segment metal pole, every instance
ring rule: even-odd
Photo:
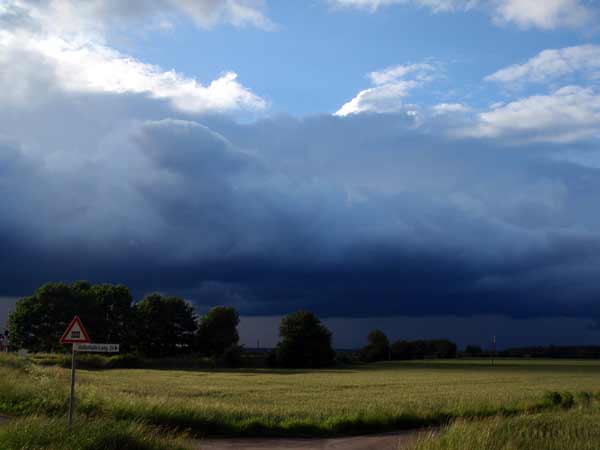
[[[76,360],[75,343],[72,346],[72,354],[71,375],[70,396],[70,400],[68,422],[68,431],[71,432],[72,428],[72,422],[74,410],[75,390],[75,380],[76,364]]]

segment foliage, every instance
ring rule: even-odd
[[[512,348],[506,349],[498,353],[499,356],[504,357],[548,358],[585,359],[600,359],[600,346],[549,346],[543,347],[532,347]]]
[[[92,285],[86,282],[76,282],[70,285],[62,283],[49,283],[38,288],[32,296],[23,298],[18,301],[14,311],[10,314],[8,325],[11,335],[11,345],[16,348],[25,348],[31,351],[64,351],[65,346],[59,343],[59,338],[75,315],[79,315],[84,323],[91,338],[98,342],[119,342],[126,351],[131,343],[132,337],[126,324],[131,323],[132,312],[131,308],[132,298],[128,289],[121,285]]]
[[[554,412],[506,418],[501,417],[475,422],[458,421],[438,436],[423,440],[417,446],[418,450],[524,450],[597,450],[600,446],[600,410],[596,408],[582,408],[565,412]]]
[[[239,338],[237,327],[239,323],[239,315],[235,308],[219,306],[211,309],[201,319],[198,330],[197,343],[197,347],[201,353],[214,357],[218,357],[224,354],[227,349],[230,349],[238,344]]]
[[[335,354],[332,348],[330,332],[313,313],[306,311],[299,311],[282,318],[279,334],[281,339],[276,348],[276,358],[278,366],[289,368],[316,368],[329,366],[334,362]]]
[[[218,362],[219,367],[223,367],[234,368],[239,367],[243,365],[243,347],[236,345],[232,345],[223,351],[223,352],[219,357],[217,362]]]
[[[135,313],[138,325],[137,332],[136,349],[144,355],[155,357],[162,357],[182,353],[188,353],[192,351],[196,332],[198,327],[193,306],[184,300],[176,297],[165,296],[155,293],[148,296],[135,305]]]
[[[465,349],[465,355],[473,357],[480,356],[483,354],[483,350],[480,346],[472,345],[467,345]]]
[[[120,422],[103,419],[86,420],[75,420],[73,433],[65,433],[66,419],[62,418],[47,418],[33,416],[13,421],[4,427],[0,428],[0,447],[4,450],[37,450],[41,449],[64,450],[180,450],[187,448],[182,441],[170,435],[166,436],[158,431],[140,423],[130,422]]]
[[[447,359],[456,357],[457,349],[457,345],[447,340],[429,340],[403,341],[399,340],[392,344],[392,358],[396,360],[409,360],[414,359],[437,358]]]
[[[24,348],[34,352],[65,352],[67,347],[59,343],[60,336],[75,315],[79,314],[93,342],[120,343],[122,352],[138,351],[143,356],[158,357],[173,356],[197,350],[214,358],[221,357],[227,348],[237,345],[239,338],[237,330],[239,315],[235,309],[227,307],[215,307],[203,316],[199,327],[193,306],[181,298],[152,294],[134,305],[129,290],[125,286],[104,284],[94,285],[82,280],[72,284],[58,283],[49,283],[38,288],[32,296],[20,299],[10,316],[8,325],[11,335],[11,344],[14,349]]]
[[[369,362],[373,362],[385,360],[388,360],[390,355],[390,344],[386,335],[380,330],[374,330],[369,333],[367,346],[361,349],[360,358],[362,361]]]

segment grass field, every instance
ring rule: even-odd
[[[231,370],[227,371],[139,370],[78,371],[78,415],[130,421],[141,420],[148,424],[188,430],[197,435],[312,435],[362,433],[443,424],[454,419],[471,419],[542,411],[562,402],[568,406],[572,403],[571,395],[547,395],[550,391],[571,393],[576,400],[587,397],[581,391],[595,395],[600,392],[600,361],[546,361],[504,360],[491,367],[489,361],[455,360],[456,361],[388,363],[318,371]],[[59,416],[66,412],[69,370],[25,364],[15,359],[2,358],[0,362],[0,412],[16,414],[39,414]]]
[[[600,389],[600,363],[553,362],[525,364],[521,361],[504,361],[493,369],[486,361],[472,362],[410,363],[381,364],[341,370],[305,371],[290,372],[261,370],[216,372],[125,370],[80,373],[81,393],[91,404],[100,403],[116,417],[139,418],[158,424],[171,424],[199,431],[228,434],[328,434],[396,429],[442,423],[451,418],[491,416],[500,413],[506,414],[543,407],[546,401],[544,394],[549,391],[594,391]]]
[[[459,421],[452,425],[438,437],[426,440],[418,444],[415,450],[567,450],[598,450],[600,446],[600,410],[595,407],[579,408],[567,411],[555,411],[529,415],[525,415],[508,418],[496,418],[473,422]]]
[[[185,439],[176,437],[158,429],[149,427],[139,423],[119,422],[101,418],[77,420],[74,424],[74,431],[68,435],[65,431],[65,420],[61,418],[52,418],[32,416],[15,420],[0,428],[0,449],[5,450],[40,450],[44,449],[53,450],[185,450],[189,448]]]

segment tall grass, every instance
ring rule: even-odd
[[[72,434],[66,432],[66,420],[59,418],[36,417],[32,416],[13,421],[0,428],[0,449],[5,450],[38,450],[42,449],[61,450],[181,450],[188,448],[183,439],[177,438],[172,435],[161,433],[157,430],[139,423],[116,422],[104,419],[86,420],[76,420]]]
[[[237,370],[220,371],[216,370],[140,370],[78,371],[77,390],[77,414],[87,417],[106,417],[116,420],[139,421],[176,430],[188,430],[198,435],[252,435],[291,436],[357,434],[445,424],[457,418],[473,419],[569,407],[593,396],[593,389],[597,389],[600,366],[597,362],[575,363],[536,362],[530,366],[522,362],[503,362],[494,368],[470,361],[466,363],[401,363],[372,365],[350,369],[309,371]],[[46,367],[0,358],[0,412],[21,415],[29,414],[64,415],[68,408],[69,371],[58,367]],[[590,392],[576,398],[567,392]]]
[[[436,437],[427,439],[417,444],[416,450],[572,450],[600,450],[600,411],[596,409],[577,408],[573,410],[560,412],[556,411],[508,418],[497,417],[492,419],[474,422],[458,421]]]

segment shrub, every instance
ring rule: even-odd
[[[224,367],[234,368],[242,366],[243,360],[242,355],[243,347],[236,345],[232,345],[227,348],[219,358],[218,361],[218,365]]]

